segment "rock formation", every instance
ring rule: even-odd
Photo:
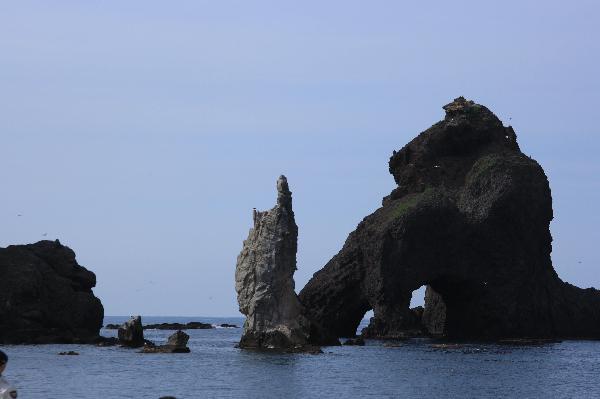
[[[254,225],[244,243],[243,248],[237,259],[236,274],[236,289],[240,312],[246,315],[243,334],[239,346],[243,348],[274,349],[288,349],[301,348],[307,345],[310,333],[310,322],[302,315],[303,309],[294,290],[293,275],[296,269],[296,258],[298,229],[296,225],[292,208],[292,196],[285,176],[280,176],[277,182],[277,205],[270,210],[262,212],[253,210]]]
[[[422,315],[421,322],[423,330],[428,334],[435,337],[444,336],[444,331],[446,312],[446,307],[441,296],[437,293],[429,286],[427,285],[425,295],[425,307]]]
[[[600,338],[600,293],[594,289],[580,289],[560,280],[551,264],[551,238],[549,224],[553,216],[551,194],[548,181],[540,165],[520,151],[514,129],[507,127],[487,108],[460,97],[444,107],[446,118],[420,134],[390,158],[389,169],[398,186],[383,200],[382,207],[364,219],[348,237],[342,249],[309,282],[299,295],[307,316],[335,336],[352,336],[366,311],[373,309],[374,315],[367,330],[370,337],[400,337],[413,326],[414,319],[409,307],[412,291],[428,284],[440,297],[427,302],[424,316],[426,323],[443,329],[444,336],[455,338],[494,339],[516,337],[559,337]],[[428,309],[434,302],[437,310]]]
[[[43,241],[27,245],[13,245],[6,248],[0,248],[0,344],[84,343],[91,343],[97,338],[103,321],[104,311],[100,300],[94,296],[92,289],[96,283],[96,275],[78,264],[73,251],[57,241]]]
[[[142,347],[145,343],[143,329],[142,325],[141,316],[132,316],[129,320],[124,323],[118,330],[118,338],[121,345],[124,346],[134,348]]]
[[[190,350],[187,345],[189,339],[189,335],[180,330],[178,330],[169,337],[166,345],[157,346],[153,344],[146,344],[141,352],[145,353],[189,353]]]

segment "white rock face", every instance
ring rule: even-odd
[[[240,347],[250,348],[281,349],[299,348],[307,344],[311,325],[302,314],[302,306],[294,290],[293,275],[296,269],[297,236],[298,232],[292,208],[292,197],[285,176],[280,176],[277,182],[277,204],[272,210],[261,212],[253,210],[254,225],[244,243],[243,248],[237,259],[236,274],[236,287],[239,309],[246,317]]]

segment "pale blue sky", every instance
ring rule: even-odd
[[[441,107],[459,94],[486,105],[516,130],[523,151],[540,161],[549,177],[554,200],[553,261],[561,277],[577,285],[600,287],[599,225],[600,179],[598,107],[600,103],[600,3],[593,1],[501,1],[493,5],[480,1],[343,1],[17,1],[0,3],[0,246],[56,238],[76,251],[79,262],[98,274],[97,292],[109,315],[238,315],[233,281],[235,260],[250,227],[252,206],[263,210],[275,204],[275,180],[282,172],[289,178],[300,235],[296,280],[298,289],[336,253],[359,221],[379,206],[381,198],[395,186],[386,166],[391,152],[444,116]]]

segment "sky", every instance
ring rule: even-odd
[[[551,184],[553,200],[553,262],[560,278],[582,287],[600,287],[600,212],[600,131],[598,120],[600,100],[600,3],[596,1],[518,1],[232,1],[28,1],[0,2],[0,247],[57,238],[76,252],[78,262],[96,273],[98,282],[94,292],[103,302],[106,315],[238,316],[234,279],[236,258],[252,224],[252,208],[269,209],[276,201],[275,181],[280,174],[288,176],[299,232],[297,291],[340,249],[348,235],[395,186],[387,164],[390,154],[443,117],[442,105],[461,95],[485,105],[516,130],[521,149],[542,164]]]

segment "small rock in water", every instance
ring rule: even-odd
[[[79,355],[79,353],[74,351],[66,351],[64,352],[59,352],[58,354],[63,356],[66,355],[68,356]]]
[[[142,347],[144,344],[144,337],[142,324],[141,320],[141,316],[132,316],[130,320],[126,321],[118,330],[118,335],[121,345],[134,348]]]
[[[166,345],[157,346],[150,343],[144,346],[141,353],[189,353],[190,349],[186,346],[189,339],[189,335],[180,330],[179,330],[173,334],[169,337]]]
[[[238,328],[240,327],[234,324],[230,324],[224,323],[219,325],[221,326],[219,327],[226,328]]]
[[[351,338],[347,339],[344,343],[344,345],[351,346],[364,346],[365,344],[365,342],[363,338],[361,337],[357,337],[355,338]]]
[[[186,348],[189,340],[189,335],[180,330],[170,336],[168,339],[167,345],[176,348]]]
[[[101,347],[105,347],[118,345],[119,343],[119,339],[115,337],[109,337],[99,336],[95,341],[96,346]]]

